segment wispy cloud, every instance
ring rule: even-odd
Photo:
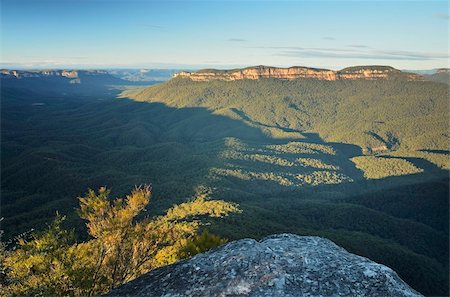
[[[76,56],[54,56],[50,57],[42,56],[25,56],[21,59],[16,59],[18,60],[10,59],[0,60],[1,67],[6,68],[13,68],[24,69],[28,68],[32,69],[53,68],[67,68],[65,67],[74,68],[79,68],[85,64],[88,57]]]
[[[227,41],[232,42],[247,42],[247,41],[246,39],[236,38],[231,38],[227,39]]]
[[[336,52],[343,51],[341,52],[351,51],[350,49],[338,48],[333,48],[313,47],[308,47],[290,46],[252,46],[247,48],[265,49],[269,49],[286,50],[296,50],[301,51],[310,50],[319,51],[332,52]]]
[[[304,58],[315,57],[327,58],[348,59],[387,60],[423,60],[444,59],[448,59],[449,55],[446,53],[438,53],[418,52],[394,50],[382,50],[372,49],[366,46],[354,46],[351,48],[316,48],[294,47],[271,47],[277,50],[271,55],[278,56],[300,57]]]
[[[325,40],[329,40],[332,41],[337,40],[333,37],[326,36],[322,38]]]
[[[89,58],[85,56],[54,56],[52,57],[51,58],[53,60],[83,60]],[[31,59],[47,60],[51,57],[45,56],[24,56],[24,58]]]
[[[438,13],[434,14],[434,17],[437,18],[446,20],[450,20],[450,14],[446,13]]]
[[[356,44],[350,44],[352,45],[348,45],[348,47],[357,48],[369,48],[369,46]]]
[[[414,52],[410,51],[392,50],[375,50],[374,53],[382,55],[386,55],[394,57],[400,57],[405,59],[418,60],[444,59],[450,58],[449,57],[448,53],[438,53],[432,52],[434,53],[426,52]]]

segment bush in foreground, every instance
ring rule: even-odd
[[[170,264],[182,258],[187,257],[224,243],[224,240],[208,233],[198,234],[202,223],[197,219],[199,216],[222,217],[230,213],[239,211],[236,205],[218,200],[207,200],[207,193],[198,194],[194,200],[174,206],[164,215],[151,218],[138,219],[149,203],[152,189],[148,186],[136,187],[126,198],[109,199],[110,191],[101,187],[97,193],[90,189],[85,197],[80,198],[79,216],[87,221],[86,225],[91,238],[87,242],[77,243],[73,232],[65,230],[60,226],[65,217],[58,216],[48,229],[40,233],[32,234],[31,238],[18,240],[16,248],[8,251],[2,248],[0,268],[5,271],[0,288],[6,295],[57,296],[90,296],[104,293],[145,273],[160,266]]]

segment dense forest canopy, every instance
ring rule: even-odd
[[[208,231],[230,240],[247,237],[260,238],[269,234],[284,232],[327,237],[348,250],[389,266],[414,288],[425,294],[444,295],[448,294],[448,176],[449,162],[448,139],[448,84],[423,81],[322,81],[303,79],[288,81],[272,79],[202,82],[176,78],[161,84],[142,89],[131,89],[119,94],[117,90],[96,88],[93,94],[81,84],[68,93],[2,85],[1,151],[2,228],[7,239],[33,228],[41,230],[53,220],[56,210],[68,218],[63,224],[75,228],[78,241],[87,241],[90,236],[74,209],[79,208],[77,197],[85,197],[86,189],[111,188],[111,197],[123,197],[135,185],[152,183],[152,207],[145,209],[149,219],[164,215],[173,205],[185,203],[202,186],[214,189],[212,198],[238,204],[241,210],[220,220],[207,220]]]
[[[441,150],[448,150],[448,100],[449,90],[448,85],[423,81],[387,80],[351,80],[325,81],[310,79],[285,80],[273,79],[245,80],[229,82],[218,81],[196,82],[179,78],[163,84],[124,94],[140,101],[153,102],[163,102],[169,106],[180,107],[205,107],[217,114],[222,114],[258,125],[269,127],[319,133],[327,141],[349,143],[365,148],[384,146],[397,149],[418,150],[424,149]]]

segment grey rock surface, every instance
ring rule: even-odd
[[[232,242],[206,253],[197,255],[193,258],[154,270],[110,292],[107,296],[161,296],[168,297],[191,296],[379,296],[423,296],[406,285],[392,269],[363,257],[352,254],[328,240],[320,237],[311,237],[288,234],[281,234],[268,237],[259,242],[251,239],[245,239]]]

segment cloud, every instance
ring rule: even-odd
[[[325,40],[336,40],[336,39],[332,37],[327,36],[322,38]]]
[[[51,59],[56,60],[84,60],[88,58],[89,57],[83,56],[52,56]],[[50,59],[50,57],[46,56],[24,56],[24,58],[31,59],[37,59],[41,60]]]
[[[415,52],[408,51],[394,50],[375,50],[374,53],[378,53],[384,55],[388,55],[396,57],[396,56],[406,58],[411,58],[412,60],[416,59],[421,60],[442,59],[448,59],[449,55],[446,53],[437,53]]]
[[[369,48],[369,47],[365,45],[353,44],[352,45],[348,45],[348,47],[357,48]]]
[[[378,50],[367,48],[369,47],[354,47],[350,49],[322,48],[283,47],[280,47],[281,51],[274,52],[273,55],[278,56],[300,57],[305,58],[315,57],[324,58],[351,59],[385,60],[419,60],[448,59],[449,55],[446,53],[432,53],[418,52],[394,50]]]
[[[398,50],[379,50],[363,45],[349,45],[345,48],[337,48],[311,47],[289,46],[253,46],[248,48],[273,50],[272,56],[309,57],[340,58],[345,59],[363,59],[386,60],[423,60],[444,59],[448,59],[450,56],[448,53],[442,53],[418,52]]]
[[[326,48],[308,47],[288,46],[269,46],[271,47],[263,46],[253,46],[247,48],[266,49],[275,49],[294,50],[300,50],[298,51],[309,50],[321,51],[332,52],[336,52],[343,51],[341,52],[352,51],[348,49],[336,48]]]
[[[236,38],[231,38],[227,39],[227,41],[232,42],[247,42],[247,41],[246,39]]]
[[[438,13],[434,14],[434,17],[437,18],[446,20],[450,20],[450,14],[446,13]]]

